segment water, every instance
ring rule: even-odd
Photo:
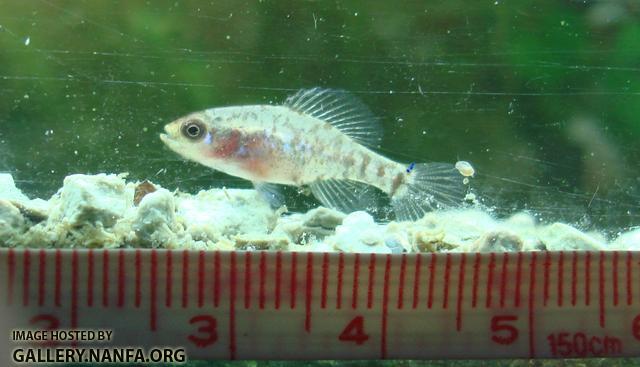
[[[169,189],[193,193],[213,187],[249,188],[249,183],[183,160],[163,146],[158,137],[164,124],[189,112],[216,106],[281,102],[298,88],[320,86],[345,89],[356,94],[381,118],[385,132],[381,153],[402,162],[471,161],[477,173],[471,184],[484,208],[500,219],[525,209],[543,223],[561,221],[585,231],[596,231],[611,239],[640,225],[639,139],[640,91],[638,7],[632,2],[474,2],[458,1],[393,3],[364,1],[291,3],[287,2],[117,1],[65,2],[43,1],[4,1],[0,23],[0,170],[11,173],[19,186],[28,196],[47,198],[59,189],[65,176],[76,173],[128,173],[131,180],[150,180]],[[292,198],[291,209],[305,211],[318,204],[303,197]]]

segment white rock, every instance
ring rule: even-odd
[[[20,191],[15,185],[12,175],[7,173],[0,173],[0,199],[9,200],[13,200],[17,201],[24,202],[30,199]]]
[[[18,208],[17,208],[10,202],[6,200],[0,200],[0,246],[15,246],[17,241],[19,240],[19,236],[25,231],[25,221]]]
[[[168,190],[160,188],[154,192],[148,194],[144,196],[139,204],[132,226],[133,230],[143,246],[148,246],[159,247],[176,241],[176,232],[178,232],[178,226],[176,222],[174,196]]]
[[[539,232],[539,238],[549,251],[574,250],[586,250],[593,251],[602,250],[606,247],[604,244],[591,237],[575,228],[563,223],[554,223],[544,227]]]
[[[106,228],[111,227],[123,216],[127,208],[132,206],[133,194],[132,190],[127,190],[124,180],[116,175],[97,174],[99,175],[72,175],[65,178],[63,186],[52,200],[54,204],[50,213],[50,220],[77,227],[89,224],[94,225],[99,223]]]
[[[475,248],[471,251],[478,252],[506,252],[521,251],[523,247],[523,243],[521,238],[512,232],[504,231],[497,231],[495,232],[488,232],[475,242]]]
[[[357,211],[347,215],[344,219],[341,225],[337,226],[335,235],[325,239],[326,242],[331,245],[339,251],[350,252],[387,253],[391,253],[391,249],[385,244],[384,237],[384,228],[374,222],[373,218],[368,213],[361,211]]]
[[[610,246],[612,250],[625,250],[636,251],[640,250],[640,228],[637,228],[629,232],[624,233],[618,236],[614,242]]]
[[[258,193],[253,190],[229,189],[214,189],[206,191],[201,191],[195,196],[181,194],[176,198],[177,220],[194,239],[200,239],[212,241],[216,241],[222,238],[231,239],[234,235],[245,234],[270,233],[276,221],[276,215],[267,202],[261,199]]]
[[[508,232],[518,237],[522,243],[520,250],[525,251],[545,250],[544,246],[540,241],[537,233],[539,229],[536,224],[536,218],[528,213],[521,212],[513,215],[499,225],[502,231]]]
[[[346,215],[341,212],[323,207],[319,207],[311,210],[304,214],[295,213],[278,218],[278,220],[273,232],[287,235],[292,242],[304,244],[320,241],[326,237],[334,234],[337,226],[341,224]]]

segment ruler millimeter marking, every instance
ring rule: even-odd
[[[165,345],[186,347],[191,358],[247,359],[462,358],[640,356],[640,254],[636,252],[559,252],[368,254],[273,252],[178,251],[138,249],[91,250],[0,249],[0,307],[6,307],[8,331],[13,328],[113,328],[115,345]]]

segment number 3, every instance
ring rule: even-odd
[[[205,324],[201,326],[196,330],[200,333],[206,334],[206,336],[202,337],[194,335],[189,335],[188,339],[192,342],[198,347],[203,348],[209,345],[213,344],[217,341],[218,337],[216,329],[217,327],[217,322],[215,318],[211,316],[207,315],[199,315],[191,318],[189,321],[190,324],[194,324],[199,322]]]

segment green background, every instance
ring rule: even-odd
[[[248,183],[182,160],[158,141],[163,124],[189,112],[216,106],[280,102],[297,88],[319,86],[347,89],[359,95],[383,121],[385,132],[382,153],[403,162],[469,160],[479,173],[473,184],[486,206],[501,217],[525,208],[544,221],[561,220],[585,229],[605,230],[610,234],[638,225],[640,197],[637,142],[639,137],[640,93],[640,2],[631,1],[331,1],[105,1],[4,0],[0,4],[0,170],[11,172],[28,195],[46,197],[54,193],[68,173],[129,172],[132,179],[149,179],[168,188],[192,192],[218,186],[249,187]]]

